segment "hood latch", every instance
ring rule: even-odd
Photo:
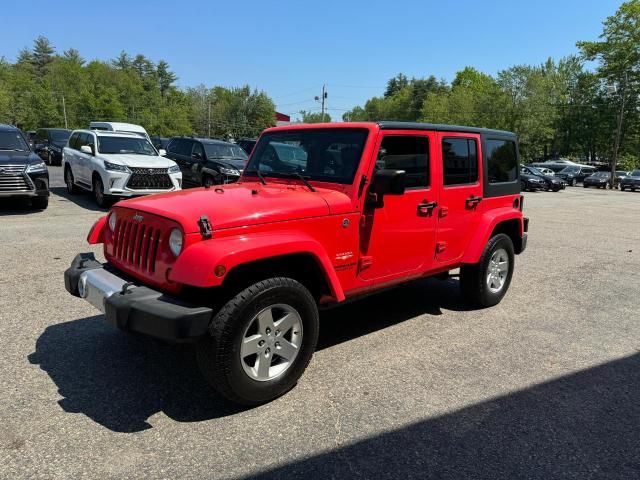
[[[198,223],[200,230],[201,235],[204,239],[208,239],[212,237],[212,230],[211,225],[207,216],[206,215],[202,215],[198,221],[197,223]]]

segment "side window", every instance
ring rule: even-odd
[[[183,139],[176,139],[172,144],[172,152],[178,155],[185,156],[190,156],[191,154],[192,145],[191,141]]]
[[[484,156],[487,162],[488,180],[490,184],[508,182],[514,182],[517,178],[517,160],[516,145],[514,141],[494,139],[487,139],[485,143],[486,152]],[[524,173],[531,173],[525,166]]]
[[[444,138],[442,142],[443,166],[443,182],[445,186],[469,184],[476,182],[478,179],[478,172],[477,149],[475,139],[471,139],[460,137],[455,137],[451,138]]]
[[[78,138],[76,142],[76,149],[79,150],[82,146],[87,144],[86,141],[86,134],[84,133],[79,133],[78,136]]]
[[[69,141],[69,147],[73,149],[77,149],[79,148],[77,145],[79,134],[77,133],[73,133],[70,138]]]
[[[93,134],[87,133],[86,136],[86,145],[93,145],[95,148],[96,143],[95,138]]]
[[[204,159],[204,149],[201,143],[197,142],[193,142],[193,150],[191,155],[194,157],[197,155],[200,155],[199,159]]]
[[[428,138],[424,136],[395,136],[392,135],[383,137],[376,161],[376,169],[383,169],[404,170],[406,173],[406,188],[424,188],[430,185],[429,171],[430,167],[429,160],[429,155]]]

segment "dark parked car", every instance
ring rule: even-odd
[[[153,145],[157,150],[163,149],[166,150],[169,143],[171,139],[166,137],[152,136],[150,138]]]
[[[33,148],[34,143],[33,142],[34,137],[36,132],[35,130],[31,130],[24,133],[24,137],[25,137],[30,147]]]
[[[565,181],[571,186],[575,186],[579,183],[583,181],[586,177],[590,176],[595,172],[595,168],[591,167],[587,167],[578,165],[569,165],[555,175]]]
[[[258,140],[254,139],[252,139],[244,138],[237,141],[237,145],[241,147],[247,154],[248,155],[250,155]]]
[[[606,188],[609,186],[609,182],[611,175],[611,173],[607,171],[599,171],[588,177],[584,178],[583,183],[584,188],[593,187],[602,188]]]
[[[8,125],[0,124],[0,198],[15,197],[30,199],[33,207],[39,209],[44,209],[48,207],[49,187],[49,176],[46,164],[30,149],[26,139],[18,128]]]
[[[636,189],[640,190],[640,170],[633,170],[629,175],[622,178],[620,182],[620,188],[622,191],[627,190],[635,191]]]
[[[521,174],[533,175],[539,178],[543,179],[546,185],[546,190],[556,192],[565,188],[566,185],[564,181],[554,176],[544,175],[538,168],[529,166],[523,166],[521,169]]]
[[[526,173],[521,172],[520,176],[521,184],[521,191],[531,191],[544,190],[547,188],[545,180],[537,176]]]
[[[37,130],[33,138],[33,150],[49,165],[61,165],[62,161],[62,150],[66,145],[71,134],[70,130],[54,128],[43,128]]]
[[[244,169],[248,158],[245,152],[237,145],[218,140],[183,137],[173,137],[167,147],[167,157],[175,161],[179,166],[183,175],[183,188],[195,186],[206,186],[236,182]]]

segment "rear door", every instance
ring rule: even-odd
[[[182,173],[183,179],[183,186],[192,186],[193,182],[190,167],[191,166],[189,161],[192,149],[192,141],[184,138],[177,138],[172,140],[168,146],[167,152],[167,157],[175,161],[178,165]]]
[[[479,134],[475,134],[452,132],[439,132],[437,136],[438,140],[439,156],[441,160],[440,181],[440,204],[438,212],[438,224],[436,250],[436,258],[438,263],[443,265],[458,262],[467,248],[470,237],[478,223],[481,209],[482,192],[481,144]]]

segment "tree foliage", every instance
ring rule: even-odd
[[[326,111],[323,116],[322,112],[312,112],[303,110],[299,112],[303,123],[320,123],[331,122],[331,117]]]
[[[273,102],[264,92],[252,91],[247,85],[239,88],[207,87],[180,89],[175,85],[177,77],[165,60],[156,63],[141,54],[131,55],[123,51],[118,57],[107,62],[95,60],[85,61],[78,50],[71,48],[59,55],[46,37],[37,37],[31,49],[26,48],[20,51],[14,64],[0,59],[0,123],[14,124],[26,130],[42,127],[64,127],[63,97],[69,129],[87,127],[91,120],[126,121],[143,125],[150,133],[165,136],[185,134],[207,135],[223,137],[255,136],[263,129],[275,123]]]

